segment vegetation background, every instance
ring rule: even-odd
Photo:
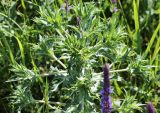
[[[0,3],[0,113],[47,113],[51,112],[58,113],[99,113],[101,109],[100,106],[100,91],[102,88],[103,75],[102,77],[102,68],[105,63],[109,63],[111,67],[110,74],[110,80],[112,88],[112,98],[113,106],[112,113],[146,113],[146,104],[151,101],[155,107],[157,113],[160,113],[160,32],[160,0],[1,0]]]

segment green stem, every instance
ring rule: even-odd
[[[64,69],[68,68],[55,56],[53,52],[49,51],[49,53],[53,59],[57,61]]]

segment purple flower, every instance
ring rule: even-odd
[[[112,0],[113,5],[114,4],[117,3],[117,0]]]
[[[147,105],[147,109],[148,113],[155,113],[155,110],[151,102],[150,101]]]
[[[118,12],[118,9],[115,7],[113,10],[113,12]]]
[[[109,73],[109,65],[107,64],[105,64],[103,70],[103,74],[104,78],[103,83],[103,89],[101,91],[101,97],[102,95],[101,100],[101,104],[100,102],[101,108],[101,112],[104,113],[111,113],[112,106],[112,102],[110,94],[111,92],[110,84]]]
[[[63,3],[61,8],[67,10],[65,11],[70,12],[71,9],[73,9],[73,6],[68,4],[68,0],[66,0],[64,4]]]

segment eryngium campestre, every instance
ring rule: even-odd
[[[101,112],[104,113],[110,113],[112,108],[112,103],[110,95],[111,91],[110,85],[109,74],[109,65],[107,64],[105,64],[103,70],[103,79],[104,77],[103,82],[103,89],[101,91],[101,97],[102,95],[101,100],[101,105],[100,103],[101,107]]]
[[[148,113],[155,113],[155,110],[151,102],[150,101],[147,105],[147,109]]]

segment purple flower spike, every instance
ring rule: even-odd
[[[111,92],[110,84],[109,73],[109,65],[107,64],[105,64],[103,70],[104,79],[103,82],[103,89],[101,91],[101,97],[102,95],[101,100],[101,104],[100,102],[101,108],[101,112],[104,113],[111,113],[112,106],[112,102],[110,94]]]
[[[147,109],[148,113],[155,113],[155,110],[151,102],[150,101],[147,105]]]

